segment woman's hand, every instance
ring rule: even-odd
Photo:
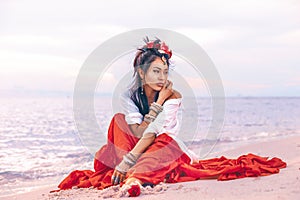
[[[112,185],[116,185],[124,181],[126,177],[126,172],[125,174],[120,172],[119,171],[115,169],[112,176],[111,181]]]
[[[168,99],[173,93],[173,88],[172,90],[173,83],[171,81],[167,80],[165,84],[159,93],[159,94],[157,102],[158,103],[161,105],[165,102],[164,101]]]
[[[119,163],[121,164],[117,165],[114,171],[111,179],[111,183],[114,185],[116,185],[124,181],[126,177],[126,173],[130,168],[131,166],[128,165],[124,160],[124,159]]]

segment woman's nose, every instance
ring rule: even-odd
[[[160,81],[161,80],[165,80],[167,78],[165,74],[164,73],[160,73],[159,76]]]

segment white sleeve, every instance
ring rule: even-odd
[[[179,111],[179,109],[181,105],[181,98],[177,99],[171,99],[166,101],[163,106],[163,110],[152,123],[150,123],[146,130],[145,129],[144,134],[150,133],[154,133],[157,135],[164,133],[166,133],[170,135],[175,136],[178,134],[180,128],[181,122],[181,114]]]
[[[145,130],[143,134],[144,135],[151,133],[153,133],[157,135],[158,133],[162,131],[166,120],[166,114],[164,110],[160,113],[159,113],[155,120],[149,124],[147,128]]]
[[[144,135],[151,133],[155,133],[156,135],[157,136],[164,133],[168,134],[171,137],[175,140],[183,152],[187,154],[187,155],[191,160],[191,165],[195,160],[195,162],[199,160],[198,156],[195,153],[188,149],[188,148],[177,136],[180,130],[182,121],[182,107],[181,103],[182,99],[178,98],[179,99],[171,99],[166,101],[163,106],[163,110],[152,123],[151,122],[145,131],[144,130]]]
[[[141,124],[143,119],[143,116],[139,111],[138,107],[137,107],[129,96],[129,92],[122,94],[120,98],[120,101],[122,112],[125,116],[125,121],[126,119],[127,124]]]

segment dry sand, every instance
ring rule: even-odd
[[[287,168],[281,170],[280,173],[268,176],[252,178],[246,178],[228,181],[204,180],[172,184],[162,184],[157,186],[152,189],[144,189],[138,199],[182,199],[186,200],[191,199],[199,199],[203,200],[210,199],[223,199],[221,200],[246,199],[299,199],[300,191],[300,135],[287,138],[260,143],[253,144],[243,147],[213,155],[213,157],[225,156],[229,158],[235,158],[243,154],[252,153],[262,156],[279,157],[288,164]],[[101,191],[93,189],[75,189],[53,193],[48,192],[57,188],[50,186],[32,192],[0,198],[4,200],[24,199],[33,200],[64,200],[68,199],[76,200],[109,199],[113,199],[108,197],[118,198],[122,192],[115,192],[117,187]],[[121,199],[128,199],[126,196]]]

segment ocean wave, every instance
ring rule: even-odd
[[[76,128],[73,116],[72,99],[0,99],[0,186],[5,189],[26,187],[31,186],[33,182],[37,180],[58,179],[63,177],[75,169],[93,169],[93,156],[88,150],[92,148],[99,149],[101,145],[105,143],[105,132],[108,128],[109,122],[112,116],[111,111],[106,108],[96,107],[95,111],[101,133],[93,132],[85,138],[79,134]],[[181,136],[188,147],[195,148],[216,146],[216,151],[222,151],[229,147],[234,147],[239,143],[243,143],[267,140],[271,138],[275,138],[284,137],[289,135],[300,134],[300,98],[230,98],[226,99],[226,108],[224,126],[220,133],[216,134],[217,139],[209,139],[208,135],[212,120],[212,112],[213,108],[209,99],[203,98],[198,101],[197,109],[192,108],[184,110],[189,122],[193,123],[198,122],[197,130],[182,130]]]

